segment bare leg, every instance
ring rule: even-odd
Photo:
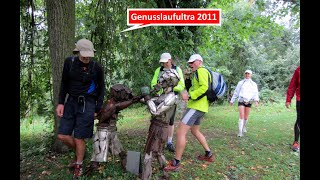
[[[78,163],[82,163],[84,157],[85,149],[85,143],[84,139],[73,138],[75,139],[76,149],[77,164]]]
[[[70,148],[74,150],[76,149],[76,144],[75,146],[74,138],[72,136],[68,135],[66,135],[58,134],[57,138]]]
[[[244,115],[243,119],[248,119],[250,111],[251,108],[247,107],[245,107],[244,111]]]
[[[200,126],[198,125],[193,125],[191,128],[191,132],[197,139],[201,144],[206,151],[209,151],[210,149],[207,143],[206,139],[202,133],[200,131]]]
[[[186,135],[188,131],[191,127],[187,125],[183,124],[185,123],[180,122],[177,130],[177,139],[176,148],[175,157],[177,160],[181,160],[182,155],[185,148],[186,142]]]
[[[246,125],[247,124],[250,111],[251,108],[247,107],[245,107],[244,116],[243,131],[244,132],[246,133],[247,132]]]
[[[239,106],[238,105],[239,115],[239,119],[245,119],[245,106],[241,106],[243,105]]]

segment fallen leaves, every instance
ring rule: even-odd
[[[42,173],[40,174],[45,175],[50,175],[52,173],[49,171],[42,171]]]
[[[98,168],[98,172],[101,174],[103,174],[105,170],[105,166],[104,165],[100,165]]]
[[[204,170],[208,168],[208,165],[204,164],[200,165],[202,166],[202,170]]]

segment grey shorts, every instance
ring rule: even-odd
[[[194,109],[187,108],[185,114],[183,116],[182,121],[181,119],[182,123],[183,123],[190,126],[196,125],[200,125],[201,120],[203,117],[205,113]]]

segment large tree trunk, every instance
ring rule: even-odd
[[[52,68],[53,86],[54,108],[58,105],[58,98],[60,87],[61,78],[63,69],[63,64],[66,57],[72,55],[72,51],[75,46],[75,0],[46,0],[47,17],[49,38],[49,44],[50,56]],[[53,145],[53,149],[58,152],[63,152],[68,149],[59,141],[55,140]],[[55,119],[54,129],[55,133],[55,138],[57,135],[58,127],[60,122],[60,118],[55,115],[54,119]]]

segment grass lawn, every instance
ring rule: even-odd
[[[170,179],[200,179],[244,179],[256,180],[273,179],[300,179],[300,153],[292,152],[291,147],[293,140],[293,127],[296,118],[295,103],[288,110],[283,103],[280,104],[262,104],[258,107],[252,107],[247,128],[247,132],[243,138],[237,138],[238,128],[238,113],[237,106],[221,105],[212,105],[201,124],[201,130],[206,137],[209,145],[216,155],[216,161],[210,164],[198,161],[195,157],[196,154],[203,153],[205,151],[189,131],[186,146],[182,159],[183,168],[178,172],[170,172]],[[58,154],[50,151],[50,145],[53,136],[52,131],[52,123],[45,122],[41,117],[35,117],[32,121],[28,120],[22,120],[20,127],[20,179],[50,179],[54,180],[61,179],[71,179],[72,173],[65,167],[74,155],[71,151],[64,154]],[[135,107],[121,111],[122,118],[118,122],[118,134],[122,144],[126,150],[141,152],[143,161],[143,150],[148,131],[149,123],[149,114],[144,107]],[[108,163],[105,163],[98,172],[94,173],[90,178],[86,177],[80,179],[138,179],[134,174],[122,171],[118,156],[109,156]],[[84,164],[89,164],[92,150],[92,140],[89,139],[87,148],[88,154]],[[157,162],[155,160],[152,179],[157,179],[163,174],[159,171]],[[167,160],[172,159],[175,155],[165,150],[165,156]],[[177,127],[179,121],[178,117],[174,126]]]

